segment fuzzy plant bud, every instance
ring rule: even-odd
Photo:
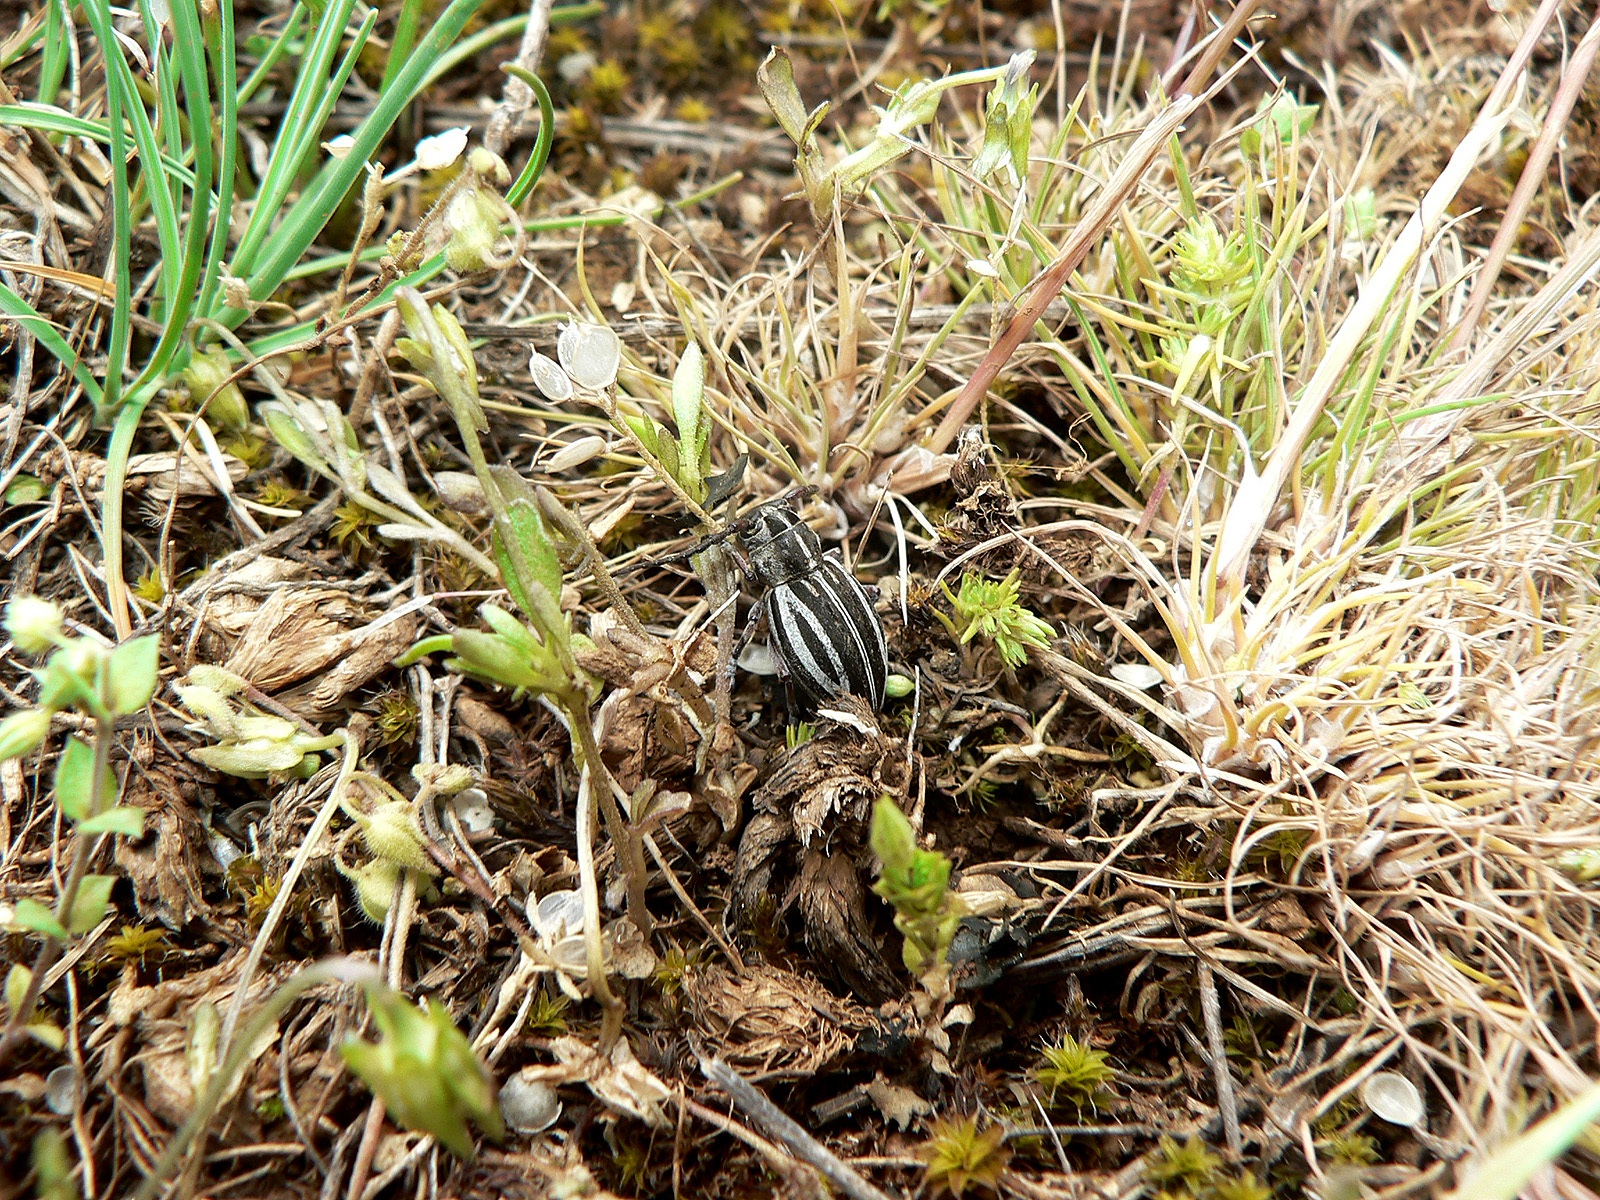
[[[195,403],[205,403],[207,413],[218,426],[226,430],[238,432],[248,428],[250,421],[249,407],[236,383],[229,378],[234,369],[225,351],[214,348],[202,353],[196,353],[189,366],[183,373],[183,379]]]
[[[495,250],[502,218],[502,204],[476,186],[468,185],[450,199],[444,220],[450,232],[445,248],[446,261],[450,269],[464,273],[476,272],[502,264]]]
[[[402,867],[379,857],[358,868],[350,869],[336,862],[339,873],[352,882],[358,905],[366,918],[379,926],[384,924],[391,906]]]
[[[558,339],[558,361],[576,388],[588,391],[604,391],[614,384],[621,361],[621,342],[609,327],[573,321],[564,327]]]
[[[235,712],[222,695],[210,687],[193,683],[174,683],[173,688],[180,700],[191,713],[205,722],[213,736],[221,738],[236,736]]]
[[[442,1006],[430,999],[423,1010],[392,989],[376,985],[368,988],[368,1000],[381,1039],[375,1044],[352,1038],[340,1047],[347,1065],[383,1100],[391,1116],[405,1127],[430,1133],[460,1158],[471,1158],[474,1147],[467,1121],[471,1119],[495,1140],[502,1136],[503,1126],[493,1079],[473,1051],[470,1043]]]
[[[5,630],[19,650],[29,654],[42,654],[59,644],[63,636],[62,625],[63,617],[62,610],[53,602],[37,596],[29,595],[16,598],[7,604],[4,622]]]
[[[15,758],[30,752],[39,746],[50,732],[51,713],[41,708],[32,708],[13,713],[0,722],[0,760]]]
[[[52,655],[42,670],[37,673],[41,683],[38,706],[52,711],[81,706],[93,711],[99,703],[96,686],[99,671],[108,654],[105,648],[87,639],[70,640]]]
[[[473,147],[468,156],[468,168],[481,178],[499,187],[508,187],[513,180],[508,167],[501,157],[483,146]]]
[[[438,795],[452,796],[473,785],[476,779],[471,769],[461,764],[419,764],[412,767],[412,777],[422,788],[430,788]]]
[[[403,799],[382,803],[367,814],[351,812],[362,832],[363,839],[372,855],[397,865],[430,874],[437,873],[438,869],[427,856],[422,829],[411,804]]]

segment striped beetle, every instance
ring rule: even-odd
[[[819,536],[786,503],[787,496],[754,508],[727,530],[742,544],[741,570],[763,588],[738,647],[743,649],[764,616],[782,680],[791,691],[798,690],[810,706],[848,692],[862,698],[875,710],[882,708],[888,672],[887,647],[883,627],[866,588],[834,557],[824,554]]]

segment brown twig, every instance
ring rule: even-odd
[[[856,1200],[889,1200],[888,1196],[827,1149],[758,1090],[718,1057],[701,1060],[702,1071],[710,1081],[727,1092],[735,1105],[771,1138],[783,1146],[792,1154],[821,1173],[831,1185]]]

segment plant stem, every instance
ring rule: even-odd
[[[624,867],[629,917],[641,933],[648,937],[653,927],[645,901],[646,871],[641,840],[630,821],[625,820],[612,789],[611,777],[603,762],[594,734],[586,702],[579,696],[568,696],[561,699],[585,766],[597,784],[594,788],[600,809],[604,816],[608,834]]]
[[[187,1120],[174,1136],[135,1194],[134,1200],[153,1200],[164,1181],[205,1126],[222,1100],[225,1088],[242,1066],[251,1048],[261,1033],[284,1012],[288,1005],[313,986],[330,981],[353,983],[379,980],[379,973],[371,965],[352,958],[342,958],[319,963],[292,976],[274,991],[244,1026],[242,1036],[236,1039],[218,1067],[213,1071]]]
[[[0,1068],[4,1065],[13,1047],[22,1037],[44,986],[45,978],[66,945],[60,939],[47,934],[35,960],[28,986],[21,1000],[12,1012],[0,1037]],[[91,855],[91,847],[100,840],[77,832],[68,870],[55,910],[56,921],[66,927]],[[99,815],[106,807],[104,782],[108,772],[111,745],[114,737],[114,718],[97,718],[95,726],[94,763],[91,790],[90,815]]]
[[[623,1009],[621,1001],[611,989],[605,972],[604,949],[601,933],[599,890],[594,857],[594,828],[596,809],[594,773],[586,757],[580,779],[577,819],[577,849],[581,892],[584,909],[584,933],[587,955],[587,977],[604,1013],[599,1048],[601,1056],[607,1056],[621,1032]],[[575,730],[587,722],[587,714],[568,709],[569,728]]]

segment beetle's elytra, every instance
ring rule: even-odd
[[[753,610],[746,640],[764,614],[781,676],[811,705],[848,693],[866,699],[875,711],[883,705],[888,670],[886,641],[882,625],[866,588],[836,559],[824,554],[819,536],[783,503],[761,505],[740,522],[737,536],[745,551],[747,574],[765,590]]]

